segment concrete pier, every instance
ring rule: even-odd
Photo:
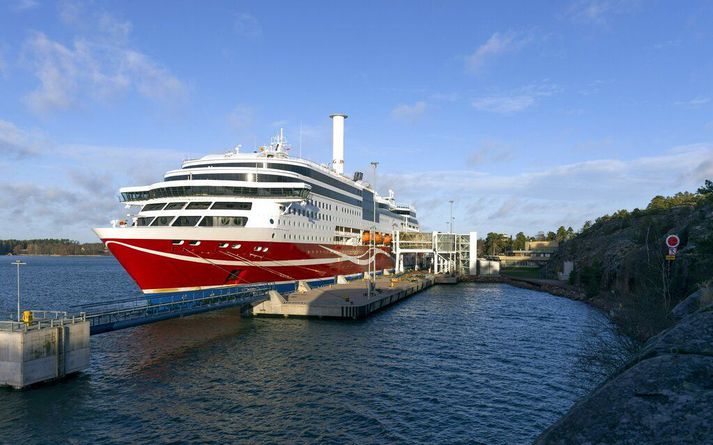
[[[398,277],[388,276],[377,278],[375,291],[367,296],[367,282],[363,280],[357,280],[341,284],[295,292],[284,296],[275,291],[270,291],[270,299],[255,305],[252,309],[252,314],[258,316],[274,316],[323,317],[349,319],[363,319],[372,313],[397,302],[433,285],[435,281],[434,275],[418,274],[406,274]]]
[[[12,321],[0,321],[0,385],[11,386],[18,389],[37,383],[56,379],[83,370],[89,366],[90,350],[89,334],[90,330],[89,322],[82,317],[68,317],[60,315],[62,313],[49,313],[42,311],[39,318],[27,323],[20,323]]]

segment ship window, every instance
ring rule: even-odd
[[[222,210],[250,210],[253,204],[249,202],[216,202],[212,205],[211,209]]]
[[[173,240],[172,243],[174,245],[181,245],[185,242],[182,240]]]
[[[151,226],[168,226],[173,219],[175,217],[171,216],[160,216],[155,219],[151,224]]]
[[[188,204],[187,209],[203,210],[209,208],[211,203],[209,202],[192,202]]]
[[[162,210],[166,203],[152,203],[144,206],[141,211],[149,211]]]
[[[198,225],[204,227],[219,226],[240,227],[244,227],[247,223],[248,217],[222,216],[205,216]]]
[[[138,226],[149,226],[154,217],[139,217],[138,219],[137,217],[136,224]]]
[[[197,246],[201,244],[201,242],[199,241],[191,241],[188,243],[192,246]]]
[[[246,225],[247,221],[247,217],[220,216],[215,218],[219,219],[217,225],[222,226],[237,226],[241,227]]]
[[[174,222],[171,226],[187,226],[191,227],[195,226],[200,218],[200,216],[179,216]]]
[[[219,246],[219,248],[227,248],[229,244],[227,243],[221,243]]]
[[[240,249],[241,245],[242,244],[234,244],[230,247],[232,247],[232,249]]]
[[[181,209],[185,206],[186,202],[171,202],[173,203],[169,203],[165,208],[165,210],[174,210]]]

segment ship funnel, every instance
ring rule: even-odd
[[[338,173],[343,175],[344,169],[344,121],[348,116],[345,114],[332,114],[330,117],[333,123],[333,150],[332,169]]]

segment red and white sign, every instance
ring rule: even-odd
[[[669,247],[669,255],[676,255],[678,248],[676,247]]]
[[[675,248],[679,246],[680,242],[680,240],[678,236],[674,234],[675,235],[669,235],[666,239],[666,245],[670,248]]]

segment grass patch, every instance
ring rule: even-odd
[[[530,278],[537,279],[542,278],[541,271],[539,268],[511,267],[513,268],[504,268],[499,271],[503,275],[519,278]]]

